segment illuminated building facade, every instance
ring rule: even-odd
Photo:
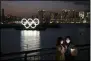
[[[34,13],[31,18],[35,18],[35,17],[39,19],[40,21],[40,23],[84,23],[82,22],[86,23],[84,22],[88,23],[86,22],[90,23],[90,12],[80,11],[73,10],[69,10],[64,9],[62,10],[58,11],[60,12],[54,12],[42,10],[38,10],[38,13],[34,15]],[[4,13],[4,9],[2,9],[2,20],[0,21],[5,22],[15,21],[19,21],[22,19],[19,17],[14,16],[10,15],[6,15],[5,17]]]

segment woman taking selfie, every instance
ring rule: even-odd
[[[66,36],[65,40],[67,44],[66,43],[67,48],[65,54],[65,61],[74,61],[76,56],[77,56],[77,49],[73,43],[72,45],[72,42],[70,41],[72,41],[70,36]]]
[[[65,61],[65,52],[64,41],[62,37],[60,37],[57,39],[56,48],[57,51],[56,52],[56,60]]]

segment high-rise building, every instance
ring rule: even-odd
[[[45,11],[44,14],[44,16],[46,23],[50,23],[51,17],[51,12],[47,11]]]
[[[4,9],[2,9],[2,18],[1,22],[3,22],[4,24],[5,20]]]
[[[85,12],[81,11],[80,13],[79,11],[79,17],[81,17],[81,19],[84,19],[85,15]]]
[[[90,12],[87,12],[86,17],[87,22],[90,23]]]
[[[86,17],[90,18],[90,12],[87,12],[87,13]]]
[[[71,14],[72,16],[71,10],[67,10],[67,12],[68,12],[66,17],[67,19],[67,23],[71,22]]]
[[[79,18],[79,13],[80,12],[76,11],[76,18]]]
[[[44,14],[45,10],[38,10],[38,17],[40,21],[41,24],[43,22]]]
[[[80,21],[82,22],[86,17],[86,12],[82,11],[79,12]]]
[[[51,12],[51,20],[54,20],[54,12]]]

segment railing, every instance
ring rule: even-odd
[[[46,48],[44,49],[40,49],[29,51],[17,52],[5,54],[1,54],[0,59],[1,57],[1,61],[26,61],[39,60],[55,60],[56,50],[56,48]],[[80,52],[84,50],[88,50],[89,52],[90,48],[90,44],[87,44],[83,45],[76,45],[78,49],[78,52]]]

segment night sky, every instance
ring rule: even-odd
[[[81,10],[85,10],[89,9],[88,6],[88,4],[89,6],[88,1],[83,1],[79,3],[83,3],[81,4],[76,4],[80,2],[75,1],[1,1],[1,8],[4,8],[5,9],[5,13],[6,15],[9,14],[17,16],[29,16],[33,14],[36,14],[39,9],[43,9],[47,11],[56,11],[57,12],[61,10],[62,9],[68,9]]]

